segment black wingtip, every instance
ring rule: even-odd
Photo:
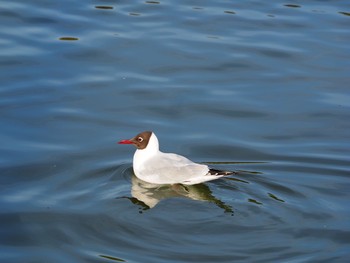
[[[212,169],[210,169],[209,172],[210,175],[222,176],[226,176],[234,174],[237,174],[237,172],[233,171],[227,171]]]

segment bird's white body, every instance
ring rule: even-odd
[[[192,185],[217,179],[225,175],[216,174],[214,175],[209,172],[210,170],[207,165],[195,163],[185,157],[171,153],[164,153],[159,150],[159,143],[157,138],[153,132],[145,149],[137,149],[133,158],[133,167],[135,175],[140,179],[147,182],[155,184],[179,184]]]

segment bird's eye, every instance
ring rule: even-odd
[[[143,138],[141,137],[139,137],[137,138],[138,142],[142,142],[143,140]]]

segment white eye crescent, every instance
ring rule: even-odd
[[[142,142],[143,140],[143,138],[141,137],[139,137],[137,138],[138,142]]]

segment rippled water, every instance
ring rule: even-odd
[[[20,1],[0,1],[0,122],[1,126],[0,185],[1,224],[0,231],[0,262],[317,262],[346,262],[350,260],[349,188],[350,184],[350,89],[350,5],[345,1],[179,1]],[[132,163],[133,148],[114,144],[119,140],[129,138],[143,130],[154,130],[160,141],[162,150],[179,153],[199,162],[207,163],[214,168],[239,171],[237,175],[195,186],[155,186],[144,183],[133,176]]]

